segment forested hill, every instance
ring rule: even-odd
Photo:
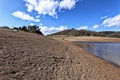
[[[70,29],[62,31],[55,33],[50,35],[65,35],[70,36],[68,35],[77,36],[97,36],[110,37],[115,37],[120,38],[120,32],[110,31],[105,31],[99,32],[87,30],[77,30],[73,29]]]

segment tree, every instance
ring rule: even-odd
[[[36,29],[36,33],[42,35],[44,34],[39,30],[41,29],[37,30]]]
[[[26,26],[24,26],[23,25],[22,30],[27,31],[28,31]]]
[[[35,25],[29,25],[28,27],[28,31],[32,32],[36,32],[37,28],[37,26]]]
[[[20,30],[23,28],[19,27]]]
[[[39,26],[34,25],[30,26],[32,25],[28,26],[28,31],[31,32],[32,32],[43,35],[44,34],[40,31]]]

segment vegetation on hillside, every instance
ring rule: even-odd
[[[85,30],[79,30],[71,29],[67,29],[69,30],[65,30],[57,33],[51,34],[54,35],[67,35],[70,36],[68,35],[79,36],[106,36],[104,34],[93,31]]]
[[[66,30],[51,34],[52,35],[61,35],[74,36],[98,36],[107,37],[111,37],[120,38],[120,31],[103,31],[99,32],[87,30],[77,30],[73,28],[71,29]],[[27,28],[27,26],[23,26],[18,28],[19,27],[16,27],[12,28],[18,31],[21,30],[28,32],[31,32],[36,33],[42,35],[44,34],[40,31],[39,26],[33,25],[31,26],[30,24]],[[0,28],[5,28],[10,29],[8,26],[4,26]]]
[[[105,31],[99,32],[87,30],[77,30],[73,29],[70,29],[62,31],[55,33],[50,35],[64,35],[71,36],[69,35],[76,36],[96,36],[109,37],[115,37],[120,38],[120,32],[110,31]]]
[[[115,37],[120,38],[120,32],[117,32],[113,33],[107,36],[111,37]]]
[[[0,28],[10,29],[9,28],[8,26],[0,26]]]
[[[32,26],[30,25],[27,27],[25,26],[17,28],[17,27],[12,28],[15,29],[19,31],[19,30],[23,30],[24,31],[36,33],[42,35],[44,34],[40,31],[39,26],[33,25]]]

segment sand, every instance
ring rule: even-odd
[[[59,40],[50,39],[52,38],[42,36],[37,34],[20,31],[21,32],[15,32],[11,30],[5,29],[0,29],[0,80],[120,80],[120,68],[114,66],[105,61],[98,58],[92,55],[80,48],[70,43],[58,41]]]
[[[72,42],[77,41],[90,42],[120,42],[120,38],[116,38],[108,37],[102,37],[88,36],[73,36],[69,37],[63,36],[56,36],[58,37],[54,36],[52,37],[55,39],[60,40],[64,40]]]

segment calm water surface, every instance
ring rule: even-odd
[[[120,42],[81,42],[77,41],[79,42],[75,42],[75,44],[79,44],[79,46],[86,50],[90,53],[102,58],[104,58],[104,59],[114,63],[120,66]]]

